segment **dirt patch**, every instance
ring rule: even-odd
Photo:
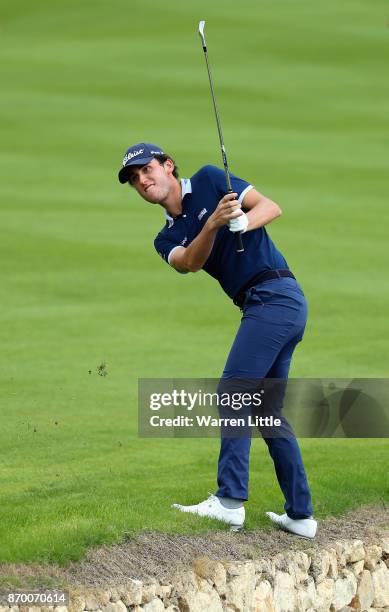
[[[318,533],[314,541],[305,540],[284,532],[275,528],[257,531],[244,531],[239,533],[221,532],[213,532],[202,535],[172,535],[157,533],[143,533],[118,545],[112,546],[103,546],[89,551],[83,561],[69,564],[66,568],[34,564],[22,565],[6,564],[0,565],[0,579],[11,576],[29,586],[63,586],[106,587],[125,583],[131,577],[147,582],[153,580],[168,581],[177,569],[191,566],[197,557],[208,557],[212,559],[240,561],[250,559],[270,557],[279,552],[324,548],[338,540],[351,539],[360,539],[367,543],[376,543],[382,531],[389,530],[389,508],[368,506],[360,509],[351,511],[342,517],[319,521]]]

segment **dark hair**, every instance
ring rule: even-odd
[[[162,164],[168,160],[168,159],[172,161],[174,165],[173,175],[177,180],[179,177],[178,167],[176,164],[173,158],[170,156],[166,154],[157,154],[153,157],[161,164]]]

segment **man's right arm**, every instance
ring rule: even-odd
[[[240,215],[240,203],[235,199],[238,193],[232,193],[225,196],[221,199],[216,209],[208,219],[201,231],[191,243],[188,247],[176,247],[174,251],[169,259],[169,263],[180,272],[196,272],[201,269],[207,260],[212,250],[218,229],[224,225],[227,225],[230,220]]]

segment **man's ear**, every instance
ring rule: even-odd
[[[163,164],[168,174],[173,174],[173,173],[175,166],[174,162],[170,159],[168,158]]]

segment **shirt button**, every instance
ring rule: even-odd
[[[184,213],[183,218],[186,218],[187,215],[185,214]]]

